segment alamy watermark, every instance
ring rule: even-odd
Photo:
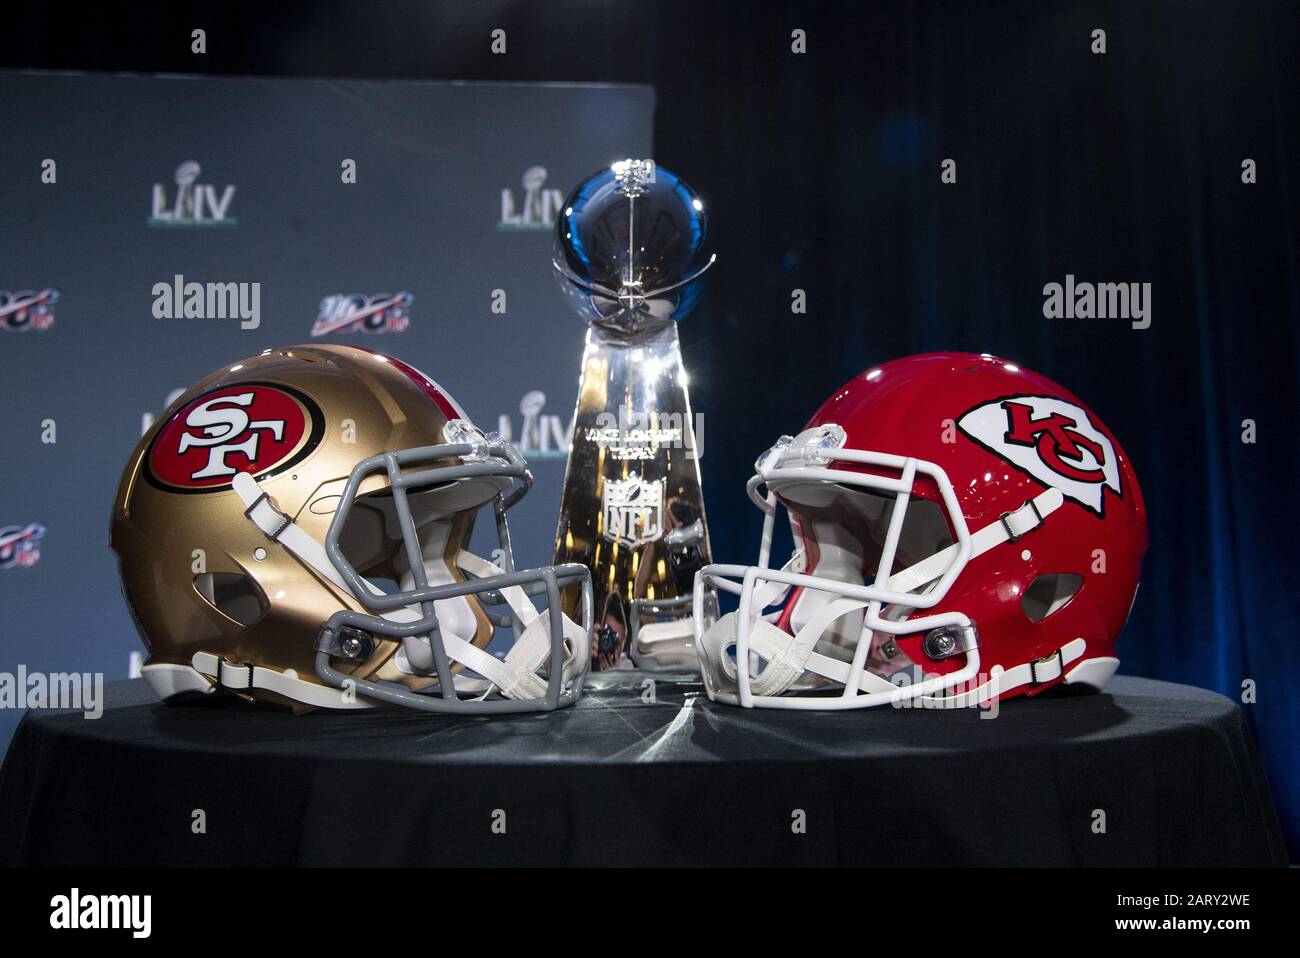
[[[240,319],[240,328],[246,330],[257,329],[260,325],[260,282],[186,282],[182,274],[176,274],[171,282],[157,282],[152,287],[153,300],[152,315],[159,319]]]
[[[56,895],[50,899],[50,928],[57,930],[130,930],[134,938],[148,938],[151,934],[152,896],[144,894],[100,895],[84,894],[74,886],[67,895]]]
[[[103,673],[71,673],[61,672],[49,673],[30,671],[21,663],[15,672],[0,672],[0,708],[53,709],[81,710],[85,719],[99,719],[103,713]]]
[[[1129,320],[1133,329],[1145,330],[1151,325],[1151,283],[1076,282],[1074,274],[1067,274],[1064,283],[1050,282],[1043,287],[1043,316],[1050,319],[1120,319]]]
[[[616,415],[607,411],[598,415],[594,426],[585,428],[585,439],[608,449],[614,460],[641,460],[653,458],[661,449],[683,449],[686,459],[702,459],[704,425],[703,414],[697,412],[693,417],[681,412],[635,411],[621,404]]]

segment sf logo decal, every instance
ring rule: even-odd
[[[1109,487],[1116,496],[1122,496],[1118,464],[1112,443],[1092,422],[1086,411],[1079,406],[1061,399],[1038,396],[1016,396],[990,401],[966,412],[958,421],[958,426],[966,435],[1046,486],[1057,488],[1067,497],[1100,515],[1104,515],[1104,490]]]
[[[153,439],[146,459],[148,479],[155,484],[181,492],[206,492],[230,488],[230,480],[241,471],[260,477],[280,472],[302,460],[318,444],[323,433],[323,420],[318,406],[304,394],[284,386],[252,383],[217,388],[192,399],[163,424]]]
[[[191,479],[214,477],[232,477],[237,472],[226,460],[229,454],[239,452],[247,463],[255,463],[258,458],[259,431],[267,430],[278,443],[283,440],[286,423],[285,419],[268,419],[253,421],[242,407],[249,407],[255,398],[255,393],[250,391],[230,396],[218,397],[206,401],[193,408],[185,418],[186,426],[200,431],[183,433],[177,447],[178,455],[194,447],[205,447],[208,451],[207,464],[190,475]]]

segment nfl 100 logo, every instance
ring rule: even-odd
[[[356,294],[337,294],[324,297],[321,301],[319,314],[311,330],[311,337],[320,337],[328,334],[402,332],[410,325],[409,310],[414,298],[410,292],[404,291],[393,295],[387,294],[362,295]]]
[[[0,526],[0,570],[6,570],[17,567],[32,567],[38,563],[40,556],[40,544],[45,534],[46,528],[38,523],[31,523],[25,526]]]
[[[50,328],[54,322],[53,308],[59,297],[58,291],[47,287],[39,292],[29,290],[11,293],[0,289],[0,330],[11,331],[44,330]]]

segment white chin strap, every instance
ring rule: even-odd
[[[519,637],[502,660],[457,636],[449,643],[447,633],[441,633],[448,655],[482,676],[487,683],[479,690],[472,679],[466,678],[463,686],[465,691],[481,691],[484,697],[495,689],[508,699],[540,699],[546,696],[547,682],[537,671],[550,661],[552,649],[550,613],[539,613],[520,586],[508,586],[498,591],[524,627]],[[576,667],[585,666],[590,654],[588,634],[581,626],[565,615],[560,615],[566,650],[563,665],[563,682],[571,682]],[[459,568],[479,579],[504,574],[500,568],[488,561],[462,550],[457,561]],[[463,687],[458,677],[458,688]]]
[[[762,608],[779,601],[790,587],[771,581],[755,589],[751,607],[761,612],[752,616],[748,636],[750,689],[754,696],[779,696],[808,673],[847,686],[853,664],[815,651],[819,642],[837,619],[866,608],[870,601],[836,594],[808,607],[806,619],[790,634],[773,623],[778,614],[761,615]],[[1083,655],[1086,645],[1083,639],[1075,639],[1047,658],[1006,668],[993,666],[990,682],[957,694],[909,696],[906,688],[865,669],[858,674],[857,688],[863,693],[889,693],[900,701],[912,698],[933,707],[959,707],[977,705],[1017,687],[1047,683],[1067,673],[1067,667]],[[970,560],[1010,540],[1017,539],[1041,525],[1045,518],[1060,507],[1064,499],[1060,491],[1052,487],[1010,514],[972,534]],[[700,643],[706,663],[720,670],[733,684],[739,680],[734,653],[738,623],[738,612],[725,614],[707,630]],[[916,593],[943,576],[956,557],[959,548],[954,544],[891,576],[885,588],[894,593]],[[799,552],[786,568],[803,563]],[[870,641],[872,635],[866,631],[858,641]],[[1099,670],[1090,670],[1088,682]]]
[[[451,523],[445,520],[436,520],[425,527],[420,545],[423,557],[423,568],[427,584],[431,586],[449,585],[458,581],[446,561],[448,539],[451,533]],[[440,633],[472,643],[479,629],[479,622],[467,596],[459,596],[454,598],[435,600],[434,605]],[[405,637],[395,657],[395,666],[405,674],[429,675],[435,672],[435,659],[427,636]],[[414,575],[409,568],[401,576],[398,587],[403,591],[410,591],[416,588]],[[405,559],[405,552],[399,552],[399,559]]]
[[[1086,648],[1085,639],[1077,638],[1067,643],[1055,653],[1044,658],[1004,669],[998,665],[991,668],[989,680],[977,687],[946,695],[922,695],[916,699],[922,706],[934,708],[958,708],[978,706],[988,702],[1007,692],[1026,686],[1035,686],[1051,682],[1062,676],[1068,685],[1074,677],[1068,667],[1081,658]],[[1113,664],[1108,671],[1113,672],[1119,661],[1112,658]],[[1091,684],[1088,677],[1074,680]],[[1081,663],[1079,670],[1085,670]]]
[[[485,697],[495,690],[508,699],[540,699],[545,697],[548,683],[537,672],[550,663],[552,648],[549,613],[539,613],[521,586],[510,586],[497,590],[524,627],[518,639],[502,660],[473,644],[479,623],[466,597],[435,601],[440,637],[448,657],[483,677],[456,676],[456,689]],[[147,666],[142,670],[163,697],[185,691],[210,691],[214,686],[201,676],[211,677],[221,686],[236,690],[265,689],[318,708],[367,708],[370,703],[345,700],[342,690],[303,680],[291,670],[281,672],[256,666],[232,666],[209,652],[195,654],[192,667],[172,665]],[[266,536],[289,550],[297,559],[348,594],[353,594],[329,559],[323,546],[272,505],[251,475],[240,472],[231,483],[246,508],[246,515]],[[589,638],[585,630],[567,616],[561,616],[566,647],[563,668],[565,683],[589,660]],[[411,674],[432,674],[433,658],[427,636],[405,639],[395,658],[398,669]],[[478,579],[505,574],[497,565],[461,550],[456,561],[459,568]],[[439,558],[424,564],[431,586],[456,581],[440,557],[446,542],[432,545]],[[399,624],[424,618],[418,607],[404,607],[381,613],[382,617]],[[404,574],[401,587],[410,588],[414,578]],[[374,596],[384,594],[376,585],[365,583]]]
[[[807,671],[840,684],[847,684],[852,664],[815,652],[814,647],[827,628],[837,619],[867,606],[867,601],[838,596],[821,605],[793,636],[777,626],[757,617],[752,620],[749,634],[751,691],[755,696],[774,696],[786,691]],[[718,661],[724,673],[733,682],[738,681],[737,667],[730,651],[735,644],[739,613],[733,612],[721,617],[703,638],[711,657]],[[859,689],[864,692],[889,692],[898,688],[892,682],[864,669],[859,676]]]

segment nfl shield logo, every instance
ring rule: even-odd
[[[647,482],[639,476],[630,476],[626,479],[605,482],[603,496],[604,538],[631,548],[657,540],[662,535],[662,517],[665,480],[661,479]]]

